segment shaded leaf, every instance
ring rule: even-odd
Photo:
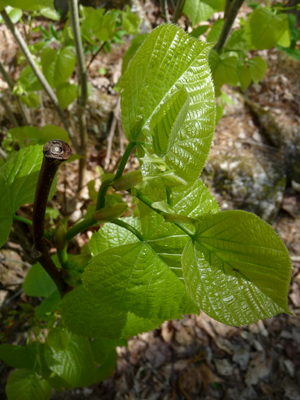
[[[11,373],[8,379],[6,388],[6,392],[9,400],[46,400],[50,399],[51,395],[52,388],[49,382],[41,377],[35,372],[30,370],[24,369],[20,369]]]

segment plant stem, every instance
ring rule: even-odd
[[[168,8],[167,0],[160,0],[160,4],[162,12],[162,14],[166,23],[170,23],[170,19],[169,15]]]
[[[108,180],[103,182],[100,187],[98,194],[96,209],[97,211],[105,206],[105,196],[110,185],[116,180],[121,177],[123,173],[129,157],[132,151],[135,146],[135,142],[130,142],[126,148],[116,173],[113,179],[114,180]]]
[[[62,267],[62,268],[67,269],[68,265],[68,255],[66,247],[62,250],[57,250],[57,255],[60,263]]]
[[[230,5],[228,5],[229,9],[226,9],[227,17],[225,18],[224,25],[217,43],[216,44],[214,48],[219,54],[226,42],[230,31],[234,22],[238,12],[242,5],[244,1],[245,0],[232,0]]]
[[[87,101],[88,96],[87,85],[87,74],[83,49],[82,44],[82,40],[80,32],[80,28],[78,10],[78,0],[70,0],[69,3],[70,15],[70,19],[73,33],[74,41],[78,63],[79,75],[79,79],[81,90],[80,98],[77,102],[78,117],[79,125],[79,129],[81,145],[81,154],[85,157],[79,159],[79,170],[78,189],[78,193],[84,182],[84,176],[86,161],[87,132],[86,125],[86,120],[85,109]]]
[[[0,155],[5,161],[7,159],[7,155],[5,151],[0,147]]]
[[[90,66],[94,60],[104,47],[107,42],[105,40],[105,43],[104,41],[96,52],[97,53],[93,54],[91,59],[86,68],[89,69]]]
[[[140,241],[144,241],[144,239],[140,232],[130,225],[125,222],[121,220],[117,219],[118,220],[112,220],[111,223],[112,223],[119,226],[123,227],[134,234]]]
[[[45,77],[40,70],[35,62],[33,57],[26,43],[23,39],[20,33],[11,21],[8,15],[4,9],[1,14],[6,25],[12,33],[19,46],[23,53],[36,76],[53,103],[58,113],[63,124],[69,135],[70,139],[76,150],[76,152],[80,154],[80,147],[78,143],[74,133],[71,128],[67,120],[65,119],[63,111],[60,106],[57,98],[54,92]]]
[[[24,121],[26,125],[30,125],[31,124],[31,120],[29,115],[27,107],[26,108],[25,104],[21,103],[18,97],[16,95],[17,102]],[[8,85],[11,91],[13,91],[14,85],[14,83],[5,69],[0,59],[0,71]]]
[[[34,223],[30,220],[24,217],[19,216],[15,215],[13,216],[13,220],[24,223],[30,226],[34,225],[32,224]],[[50,242],[51,238],[51,236],[45,229],[44,231],[44,235]]]
[[[18,127],[19,125],[11,109],[7,103],[6,102],[4,98],[0,95],[0,101],[2,104],[11,122],[14,127]]]
[[[179,18],[181,13],[184,6],[185,0],[177,0],[176,5],[173,16],[172,21],[172,23],[177,23],[177,22]]]
[[[225,20],[228,16],[228,14],[230,10],[232,3],[233,0],[226,0],[224,14],[224,18]]]
[[[105,206],[105,198],[108,188],[111,186],[112,182],[119,178],[123,173],[129,157],[133,148],[134,148],[135,144],[134,142],[130,142],[127,147],[124,153],[121,161],[117,171],[113,179],[104,181],[101,185],[98,194],[96,207],[95,211],[99,210]],[[92,216],[85,219],[76,224],[70,229],[66,232],[66,239],[68,243],[73,237],[92,226],[98,223]]]
[[[157,208],[152,207],[153,201],[147,196],[141,192],[139,190],[135,189],[135,194],[137,198],[157,213],[161,215],[164,215],[165,213],[156,209]],[[171,222],[186,233],[186,234],[192,238],[193,238],[194,235],[193,232],[189,231],[183,224],[177,222],[173,222],[173,221]],[[131,190],[127,191],[130,192],[130,191]]]
[[[58,140],[53,140],[45,143],[43,150],[44,155],[42,164],[37,184],[34,202],[33,217],[33,237],[34,245],[31,254],[32,257],[37,259],[55,283],[62,297],[67,293],[68,286],[63,279],[59,271],[52,260],[48,251],[44,234],[44,226],[45,212],[49,194],[52,183],[58,169],[62,162],[69,159],[72,154],[70,147],[62,141]]]

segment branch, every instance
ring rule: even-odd
[[[177,23],[177,22],[179,18],[181,13],[184,6],[185,0],[177,0],[176,6],[174,12],[173,18],[172,19],[172,23]]]
[[[21,103],[18,97],[16,96],[19,108],[23,118],[26,125],[30,125],[31,124],[31,120],[29,115],[27,107],[26,108],[25,104]],[[13,91],[14,85],[14,83],[5,69],[0,59],[0,71],[8,85],[11,91]]]
[[[79,124],[79,128],[81,144],[81,153],[84,157],[79,160],[79,169],[78,192],[84,183],[84,174],[86,162],[86,153],[87,137],[86,120],[85,109],[87,101],[88,94],[87,87],[87,73],[85,63],[85,59],[82,45],[82,41],[80,32],[80,28],[78,10],[78,0],[70,0],[69,3],[70,13],[70,17],[74,40],[75,47],[77,56],[79,73],[79,79],[81,90],[80,98],[77,102],[78,118]]]
[[[102,43],[102,44],[96,52],[92,57],[86,68],[89,69],[90,66],[94,60],[101,51],[107,42],[106,41]]]
[[[44,156],[37,184],[34,202],[33,217],[33,237],[34,245],[31,254],[32,257],[37,259],[55,283],[62,297],[67,291],[68,287],[57,268],[52,260],[48,251],[44,234],[44,226],[45,212],[48,198],[53,180],[59,167],[63,161],[67,160],[71,157],[72,152],[69,146],[61,140],[53,140],[45,143],[43,150]]]
[[[7,103],[2,95],[0,95],[0,101],[2,104],[11,122],[14,127],[18,127],[19,125],[11,109]]]
[[[166,23],[170,23],[170,19],[169,15],[168,8],[167,0],[160,0],[160,3],[163,16]]]
[[[70,126],[67,120],[65,119],[63,111],[60,106],[58,100],[56,96],[45,77],[40,70],[35,62],[33,57],[26,43],[23,39],[19,31],[14,26],[5,10],[4,9],[1,13],[6,25],[12,33],[28,62],[39,81],[53,103],[58,113],[63,124],[69,135],[73,145],[78,153],[80,154],[80,147],[77,142],[75,135]]]
[[[232,0],[231,5],[228,3],[229,5],[226,4],[227,8],[226,10],[227,16],[225,19],[224,25],[220,36],[217,43],[214,48],[219,54],[226,42],[230,31],[234,22],[238,12],[242,5],[244,1],[245,0]]]
[[[5,161],[7,159],[7,155],[5,151],[0,147],[0,155]]]

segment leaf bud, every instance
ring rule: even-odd
[[[127,209],[128,207],[126,203],[119,203],[111,206],[108,206],[101,209],[92,214],[93,217],[96,221],[101,222],[109,222],[118,218],[122,216]]]
[[[123,175],[112,183],[112,187],[117,191],[125,190],[130,189],[130,188],[135,186],[143,181],[143,177],[141,171],[139,170],[135,170],[137,171],[132,171],[127,173]]]
[[[65,247],[67,243],[66,240],[66,229],[65,224],[61,221],[60,220],[56,228],[53,233],[52,238],[52,242],[55,248],[56,246],[57,250],[63,250]]]

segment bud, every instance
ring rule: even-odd
[[[99,210],[92,214],[93,217],[96,221],[101,222],[109,222],[118,218],[122,216],[127,209],[128,208],[127,204],[123,203],[118,203],[120,204],[115,204],[111,206],[105,207],[100,210]]]
[[[127,173],[123,175],[112,183],[112,187],[117,191],[125,190],[130,189],[130,188],[135,186],[143,181],[143,177],[141,171],[139,170],[135,170],[137,171],[132,171]]]
[[[52,235],[52,242],[55,248],[56,246],[57,250],[63,250],[65,247],[67,243],[66,240],[66,229],[65,224],[61,221],[60,220],[55,230]]]

